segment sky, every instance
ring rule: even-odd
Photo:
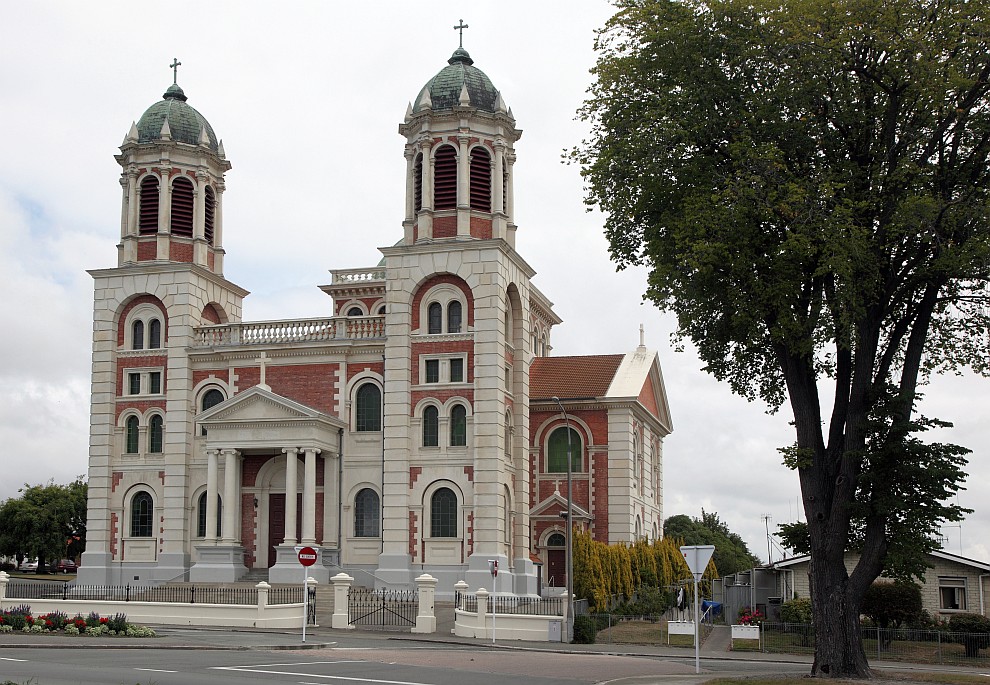
[[[592,78],[594,32],[613,12],[604,0],[363,2],[175,1],[168,3],[37,1],[6,6],[0,32],[0,130],[4,132],[0,170],[0,500],[12,496],[26,483],[67,482],[87,471],[93,286],[86,270],[114,267],[120,228],[120,169],[113,157],[129,128],[172,82],[171,61],[179,58],[178,83],[221,138],[233,169],[227,174],[224,201],[225,276],[253,293],[245,301],[245,321],[327,316],[332,302],[316,286],[330,282],[329,269],[374,266],[381,256],[377,249],[399,239],[404,208],[404,139],[396,132],[409,103],[457,47],[456,23],[465,21],[464,47],[501,92],[524,134],[515,147],[517,250],[539,272],[534,281],[564,320],[551,339],[556,355],[616,353],[634,350],[643,324],[648,345],[659,353],[675,430],[664,442],[664,516],[716,512],[763,561],[769,556],[766,530],[801,517],[797,476],[783,466],[777,448],[794,441],[786,406],[775,414],[759,403],[749,403],[709,376],[691,350],[676,352],[670,338],[676,322],[642,299],[648,272],[640,267],[618,272],[609,258],[601,214],[586,207],[579,169],[562,163],[562,153],[580,142],[588,129],[574,117]],[[990,509],[983,501],[989,477],[990,414],[982,378],[966,375],[938,379],[927,387],[922,412],[956,424],[940,438],[972,448],[967,486],[957,503],[975,510],[960,526],[945,527],[946,551],[990,562]]]

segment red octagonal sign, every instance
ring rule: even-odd
[[[298,550],[298,559],[301,565],[308,567],[314,565],[317,559],[317,553],[314,548],[307,546]]]

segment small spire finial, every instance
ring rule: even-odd
[[[173,58],[173,63],[169,65],[173,70],[173,84],[177,84],[177,68],[182,64],[177,58]]]
[[[459,24],[454,26],[454,29],[459,31],[459,47],[463,49],[463,30],[470,27],[468,26],[470,25],[464,24],[463,19],[459,19]]]
[[[643,324],[641,323],[639,326],[640,341],[639,346],[641,347],[645,347],[645,333]]]

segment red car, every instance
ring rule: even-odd
[[[56,569],[57,571],[63,573],[75,573],[77,569],[77,564],[73,560],[69,559],[63,559],[58,562]]]

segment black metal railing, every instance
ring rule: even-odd
[[[374,590],[351,587],[348,605],[348,624],[370,629],[407,628],[415,625],[418,612],[418,592],[414,590]]]
[[[253,588],[239,588],[199,586],[138,586],[88,585],[82,586],[71,583],[19,582],[7,584],[7,598],[15,599],[91,600],[96,601],[129,602],[134,601],[168,603],[246,605],[258,604],[257,590]],[[301,588],[294,588],[298,597],[294,602],[302,602]],[[293,603],[289,601],[273,602],[270,594],[269,603]]]
[[[303,602],[302,588],[300,584],[299,586],[277,586],[270,588],[268,596],[268,605],[277,605],[299,603]],[[309,596],[312,600],[313,593]],[[314,588],[311,592],[315,592]]]
[[[501,596],[489,596],[486,611],[498,614],[515,615],[540,615],[563,616],[565,607],[564,598],[560,597],[543,598],[531,597]],[[455,608],[469,612],[477,612],[478,602],[477,595],[473,593],[455,592]]]

